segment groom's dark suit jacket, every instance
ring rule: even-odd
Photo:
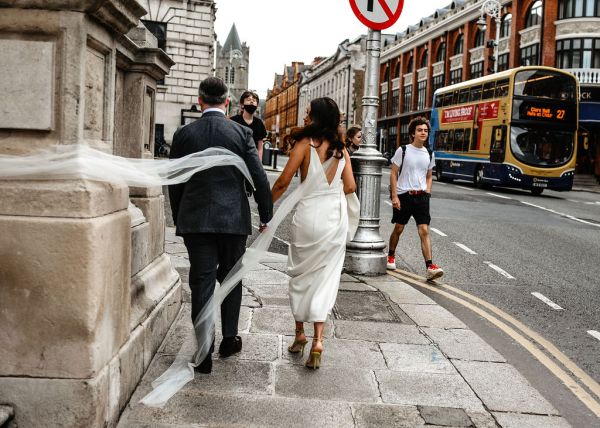
[[[250,208],[243,175],[235,166],[216,167],[197,173],[186,183],[169,186],[169,197],[177,235],[204,233],[214,233],[248,235],[252,234]],[[252,136],[252,131],[230,120],[219,112],[211,111],[202,115],[200,119],[179,129],[174,135],[170,154],[170,158],[178,158],[212,147],[223,147],[240,156],[247,166],[253,179],[255,188],[254,197],[258,205],[260,220],[266,224],[272,217],[273,207],[269,183],[259,158]]]

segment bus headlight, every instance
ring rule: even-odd
[[[575,170],[573,169],[566,171],[560,176],[563,177],[569,177],[574,176],[574,174]]]

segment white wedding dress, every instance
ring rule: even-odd
[[[337,163],[337,169],[331,184],[328,183],[326,172],[327,166],[334,167],[337,159],[331,158],[322,164],[315,148],[310,145],[310,162],[305,182],[310,179],[314,183],[311,189],[298,203],[292,221],[292,237],[288,252],[289,294],[292,312],[296,321],[309,322],[324,322],[335,303],[342,271],[349,228],[349,221],[347,199],[344,193],[341,175],[345,165],[345,158],[340,159]]]

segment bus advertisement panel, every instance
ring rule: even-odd
[[[575,77],[560,70],[547,67],[522,67],[440,89],[435,93],[431,118],[432,130],[430,144],[436,155],[436,175],[439,180],[465,179],[470,180],[480,187],[493,185],[526,189],[538,195],[546,188],[557,190],[571,190],[575,165],[577,120],[578,114],[578,84]]]

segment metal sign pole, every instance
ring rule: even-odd
[[[386,161],[377,148],[376,140],[377,120],[379,100],[378,95],[381,34],[379,30],[369,29],[366,43],[367,55],[365,89],[365,95],[362,100],[363,112],[362,143],[351,159],[357,184],[357,194],[360,201],[360,221],[354,240],[347,245],[345,265],[346,270],[352,273],[366,275],[383,275],[386,271],[386,257],[383,250],[386,246],[379,233],[380,195],[382,172],[382,166]]]

